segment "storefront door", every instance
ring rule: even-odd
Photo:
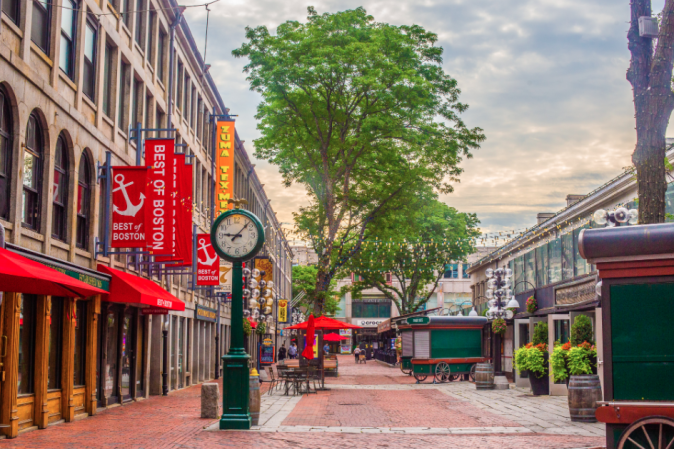
[[[524,319],[514,319],[514,326],[515,331],[514,342],[514,348],[516,350],[526,345],[530,341],[529,326],[529,318]],[[528,374],[525,370],[522,375],[518,374],[517,370],[513,369],[516,382],[516,386],[529,389],[530,385],[528,378]]]
[[[136,343],[135,336],[135,308],[128,308],[123,315],[122,327],[121,344],[121,392],[122,400],[131,400],[131,387],[134,381],[135,374],[133,370],[134,364]]]
[[[102,335],[101,348],[103,348],[102,357],[103,369],[101,370],[103,374],[102,384],[103,397],[107,399],[105,405],[113,404],[120,402],[119,392],[117,387],[118,383],[118,366],[119,318],[119,306],[113,305],[108,305],[105,315]]]
[[[548,325],[549,339],[548,346],[551,351],[556,340],[563,344],[570,340],[570,322],[568,314],[552,314],[548,316]],[[552,376],[549,377],[550,387],[550,395],[566,396],[567,394],[566,382],[555,383]]]

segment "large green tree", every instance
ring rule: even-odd
[[[292,298],[296,297],[304,291],[304,295],[295,307],[299,307],[303,306],[312,311],[316,300],[316,280],[318,273],[318,267],[315,265],[296,265],[292,267]],[[325,295],[326,299],[324,303],[323,312],[328,315],[334,315],[339,309],[339,299],[341,292],[337,290],[336,282],[333,279]]]
[[[371,239],[363,243],[363,249],[347,265],[360,279],[353,284],[352,291],[357,298],[364,289],[375,288],[395,303],[401,314],[413,313],[423,307],[431,297],[444,273],[446,264],[453,262],[465,261],[466,256],[474,252],[474,239],[479,235],[478,220],[475,214],[462,213],[437,200],[434,195],[416,198],[401,209],[399,213],[381,223],[374,224]]]
[[[289,21],[278,26],[276,35],[271,35],[265,26],[245,29],[248,42],[232,52],[235,56],[250,58],[245,68],[252,89],[263,96],[256,115],[261,137],[255,140],[256,156],[277,165],[287,186],[297,182],[307,188],[310,204],[294,214],[299,236],[311,241],[319,257],[314,313],[321,313],[331,281],[350,258],[358,253],[372,221],[395,210],[404,194],[429,186],[440,192],[450,192],[461,171],[459,164],[463,157],[468,157],[484,138],[481,128],[468,128],[458,116],[468,107],[459,101],[458,83],[441,69],[443,48],[435,46],[437,35],[417,25],[397,26],[377,22],[362,8],[321,16],[310,6],[307,23]]]

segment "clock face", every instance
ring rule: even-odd
[[[215,231],[215,235],[217,246],[226,254],[232,258],[237,259],[243,259],[248,255],[252,253],[257,245],[260,238],[257,227],[253,220],[244,214],[239,214],[235,213],[226,217],[219,222]]]

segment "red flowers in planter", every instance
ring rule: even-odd
[[[536,299],[532,296],[527,299],[526,304],[526,309],[528,313],[534,313],[538,308]]]

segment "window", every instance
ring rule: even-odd
[[[76,301],[75,328],[75,337],[73,383],[74,387],[85,385],[85,365],[86,343],[87,302],[82,300]]]
[[[471,275],[467,273],[467,271],[470,266],[469,264],[462,264],[461,269],[462,267],[462,278],[465,279],[470,279]]]
[[[35,341],[34,337],[35,329],[37,296],[22,294],[21,302],[20,315],[19,346],[18,381],[18,395],[34,393],[34,372],[35,362],[34,358],[35,346]]]
[[[196,135],[197,139],[201,140],[203,144],[202,128],[203,120],[203,118],[202,120],[203,114],[203,103],[200,97],[199,96],[197,103],[197,116]]]
[[[151,95],[147,95],[145,99],[144,110],[145,126],[146,130],[152,128],[151,124],[152,116],[150,113],[150,109],[152,104],[152,97]],[[148,132],[147,135],[149,137],[154,137],[154,132]]]
[[[165,47],[166,33],[160,30],[159,34],[157,54],[157,75],[160,81],[163,83],[165,82],[164,78],[165,72]]]
[[[561,237],[562,243],[562,275],[564,280],[572,279],[574,276],[574,261],[573,238],[573,233],[567,233]]]
[[[33,0],[31,39],[45,54],[49,54],[49,32],[50,20],[51,4],[49,0]]]
[[[549,283],[548,278],[548,245],[546,244],[535,249],[536,255],[536,284],[537,288],[543,287]]]
[[[51,315],[49,323],[49,336],[48,381],[48,390],[61,389],[61,375],[62,345],[64,313],[64,298],[56,297],[51,298]]]
[[[352,316],[356,318],[389,318],[391,313],[391,302],[392,301],[380,298],[364,298],[360,301],[352,301]]]
[[[88,249],[89,221],[90,214],[89,212],[91,184],[91,164],[87,151],[82,153],[79,168],[78,183],[77,218],[77,238],[76,242],[77,246],[84,249]]]
[[[190,104],[189,123],[190,128],[193,128],[194,124],[194,117],[196,113],[196,99],[197,95],[196,91],[196,87],[192,87]],[[196,134],[197,134],[198,137],[198,131]]]
[[[113,62],[113,48],[106,42],[105,48],[103,80],[103,98],[102,103],[104,112],[109,118],[112,117],[112,69],[114,65]]]
[[[562,252],[562,243],[560,238],[553,240],[548,243],[549,255],[549,283],[554,283],[558,282],[562,280],[562,264],[561,260]]]
[[[536,283],[535,274],[535,252],[532,250],[524,255],[525,271],[525,282],[522,287],[523,287],[523,291],[529,290],[535,287],[535,281]]]
[[[514,261],[514,272],[513,279],[514,277],[513,286],[514,292],[515,294],[523,292],[525,289],[525,285],[523,281],[525,280],[524,265],[524,256],[519,256]]]
[[[76,10],[75,12],[76,4],[73,0],[63,0],[61,23],[60,52],[59,65],[61,69],[69,78],[74,79],[74,39],[76,35]]]
[[[95,88],[96,84],[95,75],[96,51],[98,32],[97,24],[93,18],[88,15],[85,29],[84,52],[83,83],[83,92],[93,101],[95,97]]]
[[[19,25],[19,10],[20,12],[19,0],[3,0],[2,3],[2,10],[15,24]]]
[[[43,148],[43,134],[41,126],[37,117],[35,114],[31,114],[28,121],[23,167],[22,219],[23,224],[31,229],[38,230],[39,226],[39,217],[41,194],[41,179]]]
[[[131,9],[131,0],[122,0],[123,2],[123,21],[127,28],[131,27],[130,26],[131,14],[130,15]]]
[[[457,279],[458,277],[458,273],[459,265],[455,263],[451,264],[447,264],[445,265],[445,269],[444,278],[449,279]]]
[[[129,64],[122,62],[121,61],[120,80],[119,88],[118,117],[118,127],[126,131],[128,124],[126,121],[126,117],[125,110],[127,106],[126,100],[128,93],[128,82],[130,74],[130,69]]]
[[[149,19],[147,29],[147,59],[151,67],[155,67],[154,60],[156,53],[154,46],[154,32],[156,20],[156,12],[152,10],[149,14]]]
[[[145,9],[144,0],[137,0],[136,5],[136,13],[135,34],[135,38],[136,42],[140,47],[145,52],[145,40],[143,39],[146,26],[144,22],[145,16]]]
[[[185,70],[184,96],[183,100],[184,112],[183,117],[185,120],[189,120],[190,114],[190,97],[191,87],[190,77],[186,75],[187,71]]]
[[[176,105],[177,109],[182,111],[182,104],[183,80],[182,76],[183,72],[183,64],[180,62],[178,62],[177,67],[177,71],[176,82],[177,86]]]
[[[99,241],[103,241],[105,234],[105,203],[108,195],[106,183],[104,179],[101,179],[101,182],[98,184],[100,187],[99,193],[100,197],[99,196],[98,233]]]
[[[12,127],[10,103],[9,99],[4,90],[0,88],[0,217],[8,220],[10,208],[11,171],[12,163]]]
[[[573,231],[573,241],[575,264],[575,276],[581,276],[590,273],[590,267],[586,259],[582,258],[579,252],[578,241],[580,233],[587,225],[584,226]]]
[[[55,153],[54,172],[54,178],[52,190],[53,202],[52,236],[56,239],[66,242],[67,219],[68,179],[68,147],[65,137],[62,133],[57,140]]]
[[[142,104],[138,104],[141,99],[140,92],[142,88],[142,84],[134,77],[132,80],[132,104],[131,115],[132,119],[131,126],[135,127],[137,124],[142,123]]]

